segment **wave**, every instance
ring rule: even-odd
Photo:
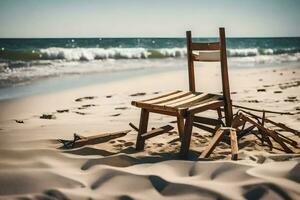
[[[186,48],[181,48],[177,47],[171,48],[149,49],[143,48],[72,48],[50,47],[50,48],[28,51],[10,51],[4,50],[0,51],[0,58],[4,59],[13,60],[56,60],[79,61],[89,61],[93,60],[114,59],[142,59],[155,58],[186,57]],[[300,49],[294,48],[280,48],[276,49],[266,48],[265,49],[259,48],[238,48],[236,49],[228,49],[228,57],[249,57],[265,55],[277,55],[286,54],[290,55],[293,54],[300,53]]]

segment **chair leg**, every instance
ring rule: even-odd
[[[190,144],[191,136],[193,125],[193,116],[189,114],[188,114],[186,118],[184,129],[184,132],[182,137],[181,140],[180,157],[183,158],[187,158],[189,150]]]
[[[147,132],[148,123],[149,117],[149,111],[145,109],[142,109],[141,112],[140,120],[139,129],[137,137],[136,146],[136,150],[143,150],[144,148],[145,142],[142,138],[142,135]]]
[[[179,137],[182,138],[183,137],[184,129],[184,120],[183,116],[178,116],[177,119],[177,123],[178,127]]]
[[[231,159],[233,160],[237,160],[238,158],[238,144],[236,130],[234,129],[230,129],[231,146],[231,155],[232,153]]]
[[[214,135],[213,139],[210,142],[208,146],[202,153],[200,156],[200,158],[208,158],[213,151],[220,141],[222,137],[225,133],[226,130],[225,130],[221,128],[219,128]]]

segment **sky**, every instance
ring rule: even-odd
[[[225,27],[227,36],[232,37],[263,37],[300,36],[300,28],[299,24],[300,16],[300,0],[185,0],[77,0],[0,0],[0,38],[11,38],[78,37],[185,37],[185,30],[193,30],[194,36],[205,37],[214,37],[218,31],[218,27]]]

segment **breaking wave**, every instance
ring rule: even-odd
[[[72,48],[50,47],[50,48],[28,51],[14,51],[0,50],[0,59],[21,60],[56,60],[79,61],[89,61],[93,60],[114,59],[138,59],[159,58],[182,57],[186,56],[186,48],[163,48],[157,49],[135,48]],[[296,55],[300,53],[300,49],[291,48],[271,49],[249,48],[242,49],[228,49],[228,57],[249,57],[269,55],[282,55],[282,54],[291,56]]]

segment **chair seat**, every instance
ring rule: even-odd
[[[142,108],[147,109],[152,112],[156,112],[161,113],[172,115],[184,114],[184,113],[188,112],[192,114],[198,113],[210,109],[215,109],[224,106],[223,96],[221,95],[206,93],[183,91],[178,90],[176,91],[167,93],[150,99],[138,101],[132,101],[132,105]]]

